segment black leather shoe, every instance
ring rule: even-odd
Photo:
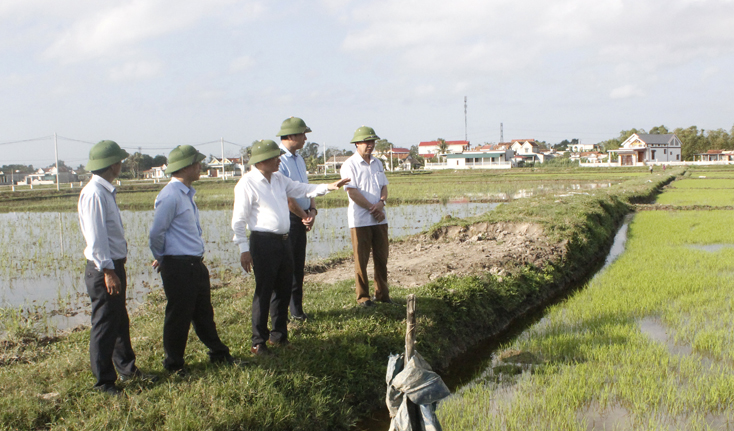
[[[266,345],[264,344],[257,344],[259,345],[252,346],[250,352],[251,350],[251,353],[257,356],[268,356],[272,354],[268,349]]]
[[[366,308],[374,306],[374,302],[373,302],[370,300],[365,300],[367,301],[359,302],[358,305],[360,307]]]
[[[121,382],[125,382],[133,380],[138,380],[151,383],[155,383],[159,380],[159,376],[151,374],[144,373],[138,369],[131,374],[127,375],[119,374],[119,378]]]
[[[293,315],[290,317],[294,320],[301,322],[307,321],[309,317],[308,316],[306,313],[304,313],[300,315]]]

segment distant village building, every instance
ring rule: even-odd
[[[681,151],[682,144],[678,137],[674,134],[632,134],[629,138],[622,143],[619,149],[613,150],[609,150],[610,155],[615,152],[618,155],[617,166],[639,166],[650,163],[678,162],[682,160]]]
[[[427,161],[432,160],[440,152],[439,147],[439,141],[424,141],[419,143],[418,149],[419,154]],[[469,150],[470,146],[470,141],[446,141],[447,147],[446,154],[453,153],[453,154],[462,153]]]
[[[29,185],[56,184],[57,178],[57,170],[55,166],[50,168],[39,168],[35,173],[29,174],[24,174],[24,178],[21,180],[15,180],[15,184],[24,184]],[[63,166],[58,174],[58,183],[67,183],[79,181],[78,177],[75,171],[66,169]]]
[[[569,158],[573,161],[584,161],[587,163],[600,163],[605,161],[609,157],[608,154],[604,154],[597,151],[591,151],[589,152],[585,152],[571,153]]]
[[[535,141],[535,139],[516,139],[511,141],[511,148],[515,153],[515,160],[519,163],[533,163],[537,162],[541,163],[545,162],[546,154],[542,153],[539,146]]]
[[[694,155],[694,161],[709,162],[730,162],[734,161],[734,151],[730,150],[709,150],[705,153],[701,153]]]
[[[235,176],[242,176],[247,170],[246,164],[243,162],[241,157],[229,157],[219,158],[212,156],[210,161],[208,163],[208,176],[213,177],[221,177],[224,171],[226,177]]]
[[[413,168],[413,164],[410,162],[415,162],[410,156],[410,149],[402,148],[395,147],[383,152],[376,153],[376,157],[380,158],[384,163],[385,170],[392,170],[390,163],[392,161],[397,163],[396,169],[401,170],[409,170]]]
[[[576,153],[587,152],[593,152],[598,150],[598,145],[596,144],[585,144],[577,143],[579,144],[574,144],[567,147],[569,151]]]
[[[153,167],[149,170],[143,171],[143,179],[161,180],[167,178],[165,172],[167,165],[163,164],[162,166],[157,167]]]
[[[342,155],[333,155],[327,160],[325,164],[321,164],[317,165],[318,172],[326,172],[324,173],[333,172],[338,173],[341,167],[346,160],[352,156]]]
[[[512,166],[513,151],[509,149],[504,150],[500,149],[498,150],[474,151],[457,154],[448,154],[446,157],[446,169],[510,169]]]

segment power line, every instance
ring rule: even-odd
[[[20,143],[37,141],[46,140],[53,138],[53,135],[49,135],[51,136],[48,136],[37,138],[28,139],[15,141],[10,142],[0,143],[0,145],[8,145]]]
[[[58,138],[70,141],[78,142],[87,144],[92,145],[97,144],[93,142],[76,139],[64,137],[59,135],[57,135]]]

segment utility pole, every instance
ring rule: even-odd
[[[324,145],[324,149],[323,153],[324,157],[324,175],[326,178],[327,172],[327,161],[326,157],[327,147],[325,142]]]
[[[224,166],[224,158],[223,141],[223,137],[220,137],[221,153],[221,158],[220,163],[222,167],[222,180],[224,181],[226,178],[226,172]]]
[[[503,133],[503,124],[501,121],[500,126],[500,143],[502,143],[504,142]]]
[[[468,141],[468,129],[467,124],[468,126],[467,115],[467,96],[465,96],[464,99],[464,104],[465,124],[465,141]]]
[[[58,192],[60,188],[59,183],[59,173],[58,156],[57,135],[55,131],[54,136],[55,153],[56,165],[56,184],[57,190]]]
[[[390,171],[394,170],[393,169],[393,152],[394,146],[391,142],[390,153]]]

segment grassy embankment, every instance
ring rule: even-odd
[[[539,223],[553,239],[568,242],[565,259],[543,268],[516,268],[501,279],[488,274],[465,278],[445,277],[418,288],[394,290],[395,304],[366,309],[355,308],[352,282],[308,286],[307,305],[314,319],[291,328],[292,349],[277,349],[275,358],[250,358],[249,353],[249,321],[253,283],[238,276],[228,279],[224,286],[212,292],[216,318],[222,339],[231,347],[234,355],[248,362],[240,367],[214,367],[207,364],[205,348],[192,336],[187,353],[192,373],[184,379],[163,375],[161,382],[150,386],[136,381],[126,385],[126,396],[115,400],[88,390],[94,382],[89,372],[87,348],[89,334],[86,330],[51,340],[15,340],[3,344],[0,378],[0,428],[11,429],[302,429],[307,430],[344,429],[382,403],[384,396],[384,376],[387,354],[403,350],[404,296],[412,292],[418,296],[418,349],[432,364],[445,364],[465,347],[496,330],[531,304],[538,304],[563,285],[585,273],[598,256],[602,257],[621,218],[628,212],[630,203],[652,199],[659,187],[671,178],[667,175],[646,175],[610,188],[558,198],[547,196],[514,201],[471,221],[454,220],[450,223],[517,221]],[[145,370],[160,372],[162,355],[161,331],[164,300],[161,291],[151,294],[148,302],[133,316],[131,330],[139,364]]]
[[[515,193],[519,190],[536,188],[539,181],[549,186],[580,183],[585,183],[590,181],[615,183],[639,176],[649,175],[641,169],[634,168],[621,170],[583,169],[576,168],[545,170],[517,169],[500,172],[484,170],[463,171],[459,174],[449,171],[402,173],[388,173],[390,184],[390,205],[447,202],[454,199],[467,199],[477,201],[504,201],[506,195]],[[49,187],[31,190],[25,189],[14,192],[7,188],[0,192],[0,212],[47,211],[75,211],[80,190],[77,183],[74,189],[63,188],[59,191]],[[151,210],[157,193],[166,183],[157,183],[138,181],[123,181],[118,193],[118,205],[124,210]],[[197,203],[201,209],[231,208],[236,180],[204,179],[194,184],[197,191]],[[338,207],[348,205],[345,193],[332,193],[326,196],[317,198],[319,207]],[[311,176],[311,183],[321,183],[334,181],[339,178],[332,174],[328,176]]]
[[[554,307],[543,320],[497,354],[494,364],[482,377],[442,404],[438,412],[444,428],[455,430],[512,430],[679,429],[683,430],[732,429],[734,425],[734,340],[731,324],[734,320],[734,230],[734,211],[713,209],[694,211],[644,211],[637,214],[629,228],[626,250],[616,262],[565,303]],[[701,205],[730,204],[734,188],[733,170],[705,173],[708,178],[731,178],[727,181],[696,179],[675,181],[656,201],[665,204]],[[692,194],[681,200],[680,191],[692,188],[711,191],[696,200]],[[693,169],[690,178],[697,178],[700,171]],[[706,251],[700,245],[717,245]]]

